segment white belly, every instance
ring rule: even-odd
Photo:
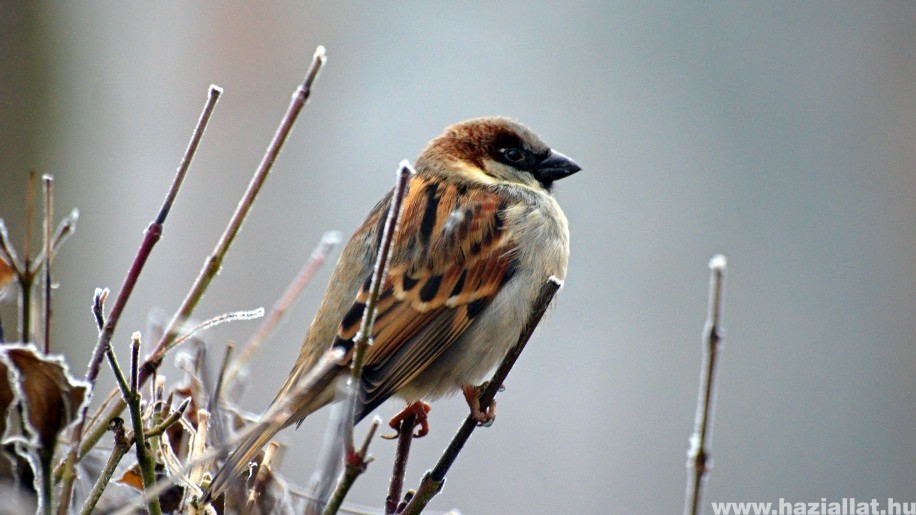
[[[516,256],[518,267],[514,276],[500,291],[480,316],[451,347],[398,394],[408,400],[425,399],[429,400],[458,391],[462,385],[479,384],[501,360],[511,346],[515,344],[531,312],[534,301],[543,284],[551,275],[565,280],[569,251],[567,222],[552,196],[540,195],[535,204],[521,207],[507,217],[507,226],[518,239],[519,244]]]

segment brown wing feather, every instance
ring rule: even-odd
[[[411,381],[458,339],[514,273],[515,240],[504,225],[505,206],[496,192],[480,187],[446,184],[423,177],[413,177],[404,204],[404,211],[394,245],[395,250],[380,295],[373,335],[373,345],[368,349],[364,364],[361,418]],[[369,295],[368,278],[340,326],[335,344],[350,349],[361,322],[361,314]]]

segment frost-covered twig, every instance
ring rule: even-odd
[[[121,314],[147,260],[161,235],[166,218],[182,184],[222,90],[211,84],[205,105],[171,185],[155,218],[145,232],[143,240],[127,273],[117,297],[104,325],[100,330],[96,347],[90,361],[85,379],[94,388],[101,361],[105,354],[110,351],[110,342]],[[98,425],[83,442],[85,410],[74,429],[72,440],[73,449],[67,456],[66,467],[70,468],[95,445],[105,432],[111,421],[123,410],[124,404],[119,402],[120,408],[114,414],[105,418],[105,422]],[[65,485],[64,492],[68,497],[72,487],[72,480],[68,479],[69,484]],[[64,466],[59,466],[60,474],[55,470],[56,480],[63,474]]]
[[[720,254],[713,257],[709,262],[710,276],[708,312],[703,334],[703,356],[694,432],[691,436],[687,462],[688,474],[684,514],[691,515],[702,513],[701,499],[709,466],[710,457],[707,445],[711,434],[715,397],[715,377],[718,351],[724,336],[721,326],[724,286],[724,279],[727,268],[726,258]]]
[[[80,512],[83,515],[88,515],[92,513],[94,509],[105,489],[110,482],[114,472],[124,455],[128,452],[132,444],[133,440],[128,438],[124,429],[123,420],[117,418],[112,421],[109,428],[114,434],[114,446],[104,468],[103,468],[88,497],[84,503]],[[65,509],[62,513],[68,513]]]
[[[151,454],[151,450],[147,445],[142,420],[141,399],[138,380],[140,340],[140,334],[136,332],[132,335],[131,346],[130,390],[125,393],[122,389],[122,394],[127,404],[131,419],[134,434],[136,454],[145,491],[156,487],[155,462]],[[150,515],[161,515],[159,495],[148,497],[148,508]]]
[[[278,154],[291,130],[292,126],[305,104],[310,94],[312,85],[326,59],[324,47],[319,46],[315,53],[312,63],[304,81],[295,92],[285,115],[227,226],[211,255],[207,258],[194,283],[167,327],[153,352],[141,366],[139,380],[142,385],[161,364],[166,352],[178,336],[184,323],[192,314],[213,278],[221,267],[221,263],[251,208],[256,197],[267,177]],[[122,412],[125,406],[124,401],[117,401],[102,419],[105,424]],[[86,439],[89,449],[101,436],[98,428]]]

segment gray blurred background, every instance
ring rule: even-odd
[[[916,63],[916,5],[909,3],[681,3],[581,2],[550,5],[516,2],[439,5],[418,2],[277,4],[2,3],[0,12],[0,212],[21,252],[25,179],[30,167],[55,176],[58,215],[80,208],[79,228],[56,261],[55,343],[82,375],[96,334],[88,306],[95,286],[117,289],[178,165],[211,82],[226,88],[192,169],[114,338],[123,361],[130,332],[144,329],[151,308],[174,311],[218,238],[319,43],[328,46],[329,63],[241,234],[195,315],[204,318],[232,310],[271,306],[328,228],[350,233],[393,182],[396,167],[452,122],[489,113],[515,116],[580,163],[585,171],[557,185],[556,193],[568,216],[572,235],[571,271],[558,303],[509,378],[495,426],[474,435],[432,507],[472,513],[679,513],[683,503],[687,439],[692,430],[708,284],[707,261],[719,251],[729,258],[721,370],[707,501],[814,501],[853,497],[916,501]],[[254,387],[243,397],[246,408],[260,412],[285,378],[329,276],[326,266],[306,292],[268,349],[253,362]],[[431,466],[467,412],[462,398],[435,403],[430,437],[416,442],[407,475],[409,487]],[[281,470],[301,483],[311,473],[325,414],[281,435],[289,444]],[[377,459],[349,497],[355,504],[382,507],[394,446],[379,439],[371,448]],[[219,356],[227,341],[245,342],[256,321],[223,326],[206,335]],[[15,298],[8,294],[0,309],[8,336],[15,332]],[[401,405],[395,400],[378,411],[387,420]],[[114,384],[106,368],[100,381],[106,390]]]

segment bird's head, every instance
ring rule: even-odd
[[[573,174],[581,169],[574,161],[549,147],[537,135],[521,124],[511,119],[500,117],[486,117],[464,121],[446,128],[443,134],[431,141],[420,155],[416,164],[417,172],[452,176],[452,178],[487,184],[515,183],[550,191],[553,182]]]

